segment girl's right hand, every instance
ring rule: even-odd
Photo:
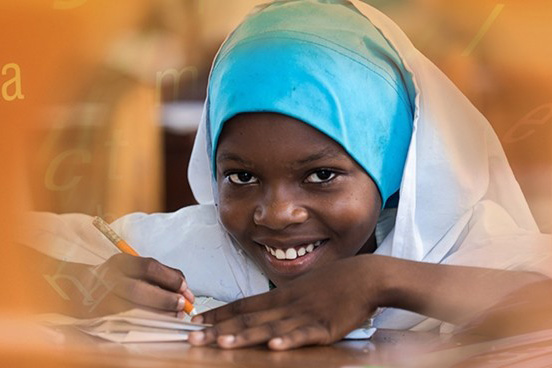
[[[75,265],[76,269],[68,273],[76,276],[78,282],[73,282],[72,303],[76,310],[76,314],[82,317],[89,317],[114,313],[134,308],[141,308],[174,315],[182,315],[186,298],[189,302],[194,303],[194,295],[188,287],[184,275],[180,270],[169,267],[152,258],[139,257],[121,253],[113,256],[103,263],[97,266]]]

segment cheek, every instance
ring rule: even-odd
[[[249,227],[250,222],[252,222],[252,215],[247,202],[230,196],[222,190],[219,189],[220,196],[218,208],[220,219],[223,226],[234,238],[240,241]]]
[[[374,226],[376,221],[376,215],[371,207],[365,202],[361,200],[354,200],[350,200],[334,206],[333,216],[335,223],[345,231],[351,232],[350,236],[359,235],[357,231],[361,233],[367,232],[371,232],[371,230]]]
[[[374,230],[379,214],[379,208],[380,204],[379,200],[372,195],[371,191],[357,191],[349,191],[341,200],[335,201],[331,207],[332,211],[328,215],[330,220],[335,232],[339,234],[343,241],[354,251],[359,250],[369,238]]]

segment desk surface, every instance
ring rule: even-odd
[[[411,368],[452,367],[528,367],[552,367],[552,330],[545,331],[499,340],[483,342],[472,338],[460,340],[437,334],[402,331],[380,330],[370,340],[342,341],[330,346],[310,347],[282,352],[273,352],[261,346],[247,349],[224,350],[213,347],[192,347],[186,343],[150,343],[118,344],[105,341],[68,328],[60,331],[65,338],[65,344],[39,343],[31,338],[25,341],[7,344],[0,342],[0,367],[11,367],[47,368],[54,367],[154,367],[158,368],[171,367],[249,367],[256,368],[289,367],[314,368],[337,367],[407,367]]]
[[[275,352],[263,347],[245,349],[225,350],[213,347],[192,347],[184,343],[158,344],[133,344],[121,346],[110,344],[104,346],[105,350],[116,355],[122,352],[121,347],[125,350],[124,356],[131,352],[135,353],[135,357],[142,361],[146,359],[153,359],[157,367],[168,367],[186,362],[186,366],[195,367],[261,367],[265,368],[278,367],[300,367],[309,368],[355,366],[382,365],[397,361],[409,351],[415,351],[419,354],[421,350],[427,350],[427,346],[431,345],[440,340],[439,336],[395,331],[381,331],[370,340],[344,341],[328,346],[302,348],[284,352]],[[135,366],[134,363],[127,366]]]
[[[74,367],[172,367],[180,366],[191,367],[261,367],[265,368],[278,367],[299,367],[310,368],[337,367],[402,366],[414,354],[419,355],[429,352],[444,341],[443,337],[436,334],[378,330],[371,340],[342,341],[330,346],[310,347],[282,352],[271,351],[263,346],[253,348],[230,350],[224,350],[213,347],[193,347],[184,342],[118,344],[105,341],[65,327],[61,332],[65,337],[65,344],[35,345],[30,349],[29,344],[24,348],[0,349],[0,361],[4,366],[31,367]]]

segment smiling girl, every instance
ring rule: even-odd
[[[95,311],[105,313],[137,306],[176,312],[182,309],[182,296],[206,295],[231,303],[195,317],[195,321],[211,323],[215,326],[189,335],[193,345],[216,344],[227,349],[263,343],[276,350],[335,342],[365,323],[380,308],[374,325],[389,328],[430,330],[446,322],[461,323],[511,291],[549,275],[550,236],[540,234],[497,139],[486,120],[432,63],[422,56],[391,21],[371,7],[339,0],[294,0],[273,2],[258,8],[227,38],[214,61],[205,108],[190,164],[190,184],[200,204],[169,214],[130,214],[111,224],[144,258],[112,254],[111,246],[88,225],[89,217],[74,215],[36,215],[57,229],[49,254],[58,257],[73,252],[72,261],[96,265],[96,275],[114,287]],[[95,279],[77,267],[74,272],[84,284],[92,285]]]

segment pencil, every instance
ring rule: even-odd
[[[139,254],[123,239],[100,217],[96,216],[93,220],[93,225],[122,252],[128,254],[135,256],[139,256]],[[196,310],[191,302],[184,298],[185,303],[184,306],[184,310],[188,315],[193,316],[197,314]]]

